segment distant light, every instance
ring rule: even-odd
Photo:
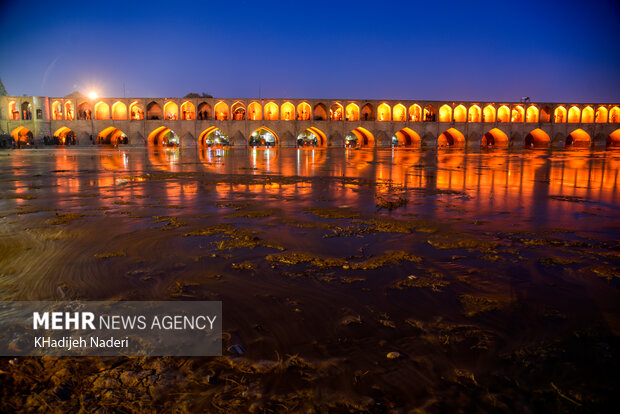
[[[88,95],[90,99],[96,99],[98,98],[98,94],[94,91],[90,91]]]

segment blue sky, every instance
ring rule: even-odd
[[[102,96],[123,96],[123,85],[127,97],[182,96],[189,92],[206,92],[218,97],[257,97],[260,89],[261,97],[478,100],[515,100],[528,95],[533,101],[620,102],[620,5],[617,1],[486,2],[381,1],[365,2],[294,1],[278,2],[240,1],[94,2],[82,1],[51,2],[3,2],[0,6],[0,76],[10,94],[63,96],[75,90],[97,90]]]

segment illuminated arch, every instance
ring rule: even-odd
[[[495,108],[493,105],[489,104],[490,105],[485,106],[483,110],[483,122],[490,123],[495,122],[496,117],[496,113]]]
[[[149,146],[172,147],[176,147],[180,146],[180,139],[176,133],[169,128],[161,126],[151,132],[148,137],[147,140]]]
[[[415,104],[409,107],[409,120],[415,122],[420,122],[422,119],[421,113],[422,114],[421,108],[419,105]]]
[[[526,122],[529,123],[537,123],[539,118],[539,111],[537,107],[533,105],[532,105],[527,108],[526,115]]]
[[[566,121],[566,109],[562,106],[557,106],[554,112],[554,123],[565,123]]]
[[[33,133],[28,129],[22,126],[19,126],[12,131],[11,134],[17,146],[26,145],[30,145],[34,143]]]
[[[144,109],[142,106],[138,101],[134,101],[134,102],[130,104],[129,109],[130,120],[143,120],[144,118]]]
[[[8,111],[9,119],[12,120],[19,120],[20,118],[20,112],[16,101],[12,100],[8,102]]]
[[[427,105],[424,109],[423,114],[423,118],[424,122],[435,121],[435,109],[433,105]]]
[[[122,102],[118,101],[112,105],[112,119],[115,120],[126,120],[127,118],[127,109],[126,105]]]
[[[92,108],[89,102],[83,102],[78,105],[78,119],[83,120],[87,120],[92,119]]]
[[[380,121],[390,121],[391,119],[391,110],[390,106],[385,103],[383,103],[378,106],[377,111],[377,120]]]
[[[262,106],[257,102],[253,102],[248,105],[248,119],[253,120],[262,120]]]
[[[374,116],[374,107],[369,102],[362,107],[361,114],[361,119],[364,121],[371,121],[375,119]]]
[[[110,118],[110,109],[108,104],[102,101],[100,101],[94,106],[95,118],[97,120],[109,120]]]
[[[452,109],[449,105],[445,104],[447,105],[442,105],[439,110],[439,122],[451,122],[452,120]]]
[[[253,131],[250,135],[248,139],[248,145],[251,147],[277,147],[279,144],[279,139],[276,133],[270,129],[264,126],[263,126]]]
[[[184,120],[194,120],[195,118],[195,107],[193,103],[189,101],[185,101],[181,106],[181,119]]]
[[[400,147],[421,147],[421,139],[419,135],[414,131],[409,128],[405,128],[395,133],[393,140],[393,145],[396,145]]]
[[[162,110],[160,105],[154,101],[151,101],[147,106],[147,119],[150,120],[158,120],[162,119]]]
[[[568,113],[567,122],[570,123],[579,123],[580,121],[580,110],[577,106],[573,106],[569,109]]]
[[[69,145],[67,144],[76,145],[76,136],[75,132],[68,128],[63,126],[54,132],[53,137],[57,139],[57,143],[61,145]]]
[[[164,119],[167,120],[177,120],[179,115],[178,105],[174,102],[173,101],[169,101],[164,104]]]
[[[283,103],[280,109],[280,119],[286,121],[291,121],[295,119],[295,107],[290,102],[286,102],[284,103]]]
[[[571,146],[576,147],[589,147],[591,143],[591,139],[590,135],[585,132],[584,130],[580,129],[576,129],[567,136],[566,143],[567,147]]]
[[[525,148],[544,148],[550,146],[550,137],[544,131],[538,128],[529,133],[525,138],[524,142],[525,144]]]
[[[520,123],[524,122],[525,118],[525,113],[524,109],[521,105],[517,105],[512,108],[511,117],[510,121],[514,123]]]
[[[344,115],[343,114],[343,106],[339,103],[333,103],[330,108],[330,112],[329,116],[331,121],[339,121],[343,120]]]
[[[477,105],[473,105],[469,108],[468,115],[468,121],[471,122],[480,122],[481,120],[481,110],[479,106]]]
[[[489,131],[482,137],[481,144],[482,147],[507,147],[509,143],[509,138],[504,132],[497,128],[494,128]]]
[[[614,106],[609,112],[609,123],[620,123],[620,109],[618,106]]]
[[[461,132],[454,128],[450,128],[444,132],[438,137],[437,142],[437,148],[451,147],[455,147],[457,148],[464,147],[466,142],[464,135]]]
[[[201,102],[198,106],[197,111],[198,111],[197,118],[200,120],[207,120],[211,119],[211,105],[205,102]]]
[[[620,147],[620,129],[617,129],[610,134],[607,139],[607,146],[612,147]]]
[[[393,111],[393,121],[402,122],[406,121],[407,119],[407,111],[405,106],[401,104],[398,104],[394,106]]]
[[[62,120],[63,115],[62,106],[60,102],[56,100],[57,101],[53,101],[51,109],[52,115],[52,120]]]
[[[264,107],[264,119],[267,120],[278,120],[278,114],[279,110],[278,105],[272,102],[268,102]]]
[[[300,120],[306,121],[311,119],[311,114],[312,110],[310,105],[305,102],[301,102],[297,107],[297,119]]]
[[[310,127],[301,133],[297,137],[297,146],[301,148],[302,147],[323,147],[327,145],[327,139],[325,134],[319,129],[314,127]]]
[[[119,145],[128,144],[129,142],[127,135],[119,129],[111,126],[106,128],[99,133],[97,137],[97,143],[100,144],[115,145]]]
[[[234,120],[244,120],[245,118],[246,112],[245,105],[241,102],[237,101],[231,106],[232,118]]]
[[[607,123],[608,121],[608,111],[606,107],[602,106],[596,110],[595,121],[595,123]]]
[[[230,137],[226,134],[220,129],[214,126],[206,129],[200,134],[198,139],[199,147],[211,147],[226,146],[230,145]]]
[[[75,112],[74,107],[72,101],[66,101],[64,105],[65,120],[69,120],[71,121],[75,119]]]
[[[221,101],[215,105],[214,109],[215,119],[218,120],[228,120],[229,118],[229,108],[228,106],[225,102]]]
[[[314,108],[314,120],[318,120],[322,121],[327,120],[327,111],[325,105],[321,103],[318,103]]]
[[[500,122],[509,122],[510,120],[510,111],[508,107],[509,106],[503,105],[498,108],[497,115],[497,121]]]
[[[359,127],[352,130],[350,134],[345,137],[345,146],[350,147],[352,146],[365,147],[367,146],[374,147],[375,141],[373,134],[364,128]]]
[[[345,109],[346,118],[344,118],[348,121],[359,121],[360,117],[360,110],[358,105],[354,103],[351,103],[346,106],[346,111]]]
[[[543,123],[549,123],[551,122],[551,118],[552,110],[549,106],[545,106],[541,109],[540,113],[540,117],[539,121]]]
[[[454,121],[457,122],[466,122],[467,120],[467,111],[464,105],[463,106],[462,104],[457,106],[454,110]]]
[[[582,111],[581,119],[581,123],[594,123],[594,111],[592,107],[590,106],[586,106]]]
[[[27,101],[23,102],[22,101],[21,108],[22,119],[25,120],[31,120],[32,118],[32,108],[31,104]]]

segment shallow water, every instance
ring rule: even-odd
[[[110,372],[108,359],[85,365],[84,359],[50,359],[41,364],[31,357],[14,366],[1,359],[0,369],[14,374],[14,382],[5,382],[6,406],[14,409],[25,403],[35,371],[40,400],[66,408],[90,395],[136,410],[141,407],[236,410],[303,409],[382,412],[394,408],[446,411],[599,411],[611,403],[618,370],[618,276],[620,272],[620,151],[456,151],[307,149],[231,150],[148,150],[140,148],[58,149],[0,152],[0,295],[3,300],[81,299],[86,300],[222,300],[224,309],[224,356],[220,358],[114,360],[115,375],[154,369],[162,383],[98,387],[98,366]],[[63,369],[72,373],[67,400],[58,396],[52,374]],[[238,343],[247,351],[240,357],[225,349]],[[133,406],[126,392],[141,396],[142,406]],[[399,352],[400,358],[387,359],[388,352]]]

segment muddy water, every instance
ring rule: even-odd
[[[359,411],[384,412],[399,408],[428,412],[517,411],[600,412],[611,406],[618,375],[620,240],[620,153],[611,151],[515,151],[441,152],[410,150],[224,150],[62,149],[0,152],[0,297],[4,300],[222,300],[224,311],[224,356],[216,358],[0,359],[3,410],[52,405],[62,411],[103,406],[135,411],[181,407],[181,411]]]

